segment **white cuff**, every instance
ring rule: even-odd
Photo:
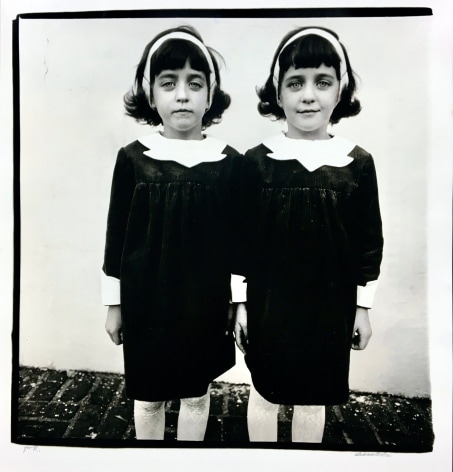
[[[232,299],[230,300],[234,303],[246,302],[247,298],[247,284],[245,281],[245,277],[235,274],[231,274],[231,295]]]
[[[120,305],[120,280],[114,277],[108,276],[101,269],[101,296],[102,304],[107,306],[112,305]]]
[[[376,291],[378,283],[378,280],[377,280],[367,282],[365,286],[357,286],[357,300],[356,305],[362,307],[371,309],[373,305]]]

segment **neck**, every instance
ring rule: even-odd
[[[289,128],[285,135],[288,138],[296,139],[315,140],[326,140],[331,139],[331,135],[326,130],[316,131],[307,131],[307,132],[297,129]]]
[[[164,127],[164,129],[161,135],[168,139],[191,140],[203,140],[204,137],[200,129],[184,131],[169,130]]]

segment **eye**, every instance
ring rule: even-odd
[[[321,80],[317,82],[317,84],[318,88],[323,89],[325,89],[331,86],[332,85],[329,81],[325,80]]]
[[[175,82],[171,80],[165,80],[160,83],[160,86],[165,89],[171,89],[175,87]]]
[[[296,91],[301,89],[303,85],[300,81],[292,81],[287,84],[287,88],[291,89],[292,90]]]
[[[192,81],[189,83],[189,87],[194,90],[198,90],[202,89],[204,85],[201,83],[196,81]]]

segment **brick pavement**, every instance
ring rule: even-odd
[[[123,375],[80,371],[61,371],[21,367],[18,373],[18,387],[13,392],[13,402],[12,441],[23,444],[88,445],[114,445],[141,446],[148,441],[136,441],[133,423],[133,402],[125,396]],[[425,398],[408,398],[385,394],[375,394],[352,392],[350,400],[346,405],[327,407],[325,433],[322,445],[295,445],[291,443],[291,423],[292,407],[282,407],[279,413],[278,443],[266,447],[290,448],[290,447],[400,452],[427,452],[432,450],[433,440],[430,400]],[[249,385],[214,382],[211,386],[211,408],[204,446],[259,447],[265,446],[248,441],[246,418]],[[175,441],[179,401],[171,401],[166,404],[166,419],[165,442],[158,442],[159,446],[181,446]]]

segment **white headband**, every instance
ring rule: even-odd
[[[280,69],[279,63],[279,59],[282,52],[288,45],[301,37],[313,34],[321,37],[327,40],[334,48],[340,59],[340,79],[339,96],[342,90],[348,85],[349,81],[345,56],[342,48],[338,40],[331,34],[323,30],[316,28],[310,28],[301,31],[292,36],[282,47],[279,54],[276,59],[273,71],[273,81],[278,99],[278,81]]]
[[[210,72],[209,79],[209,104],[212,104],[212,100],[215,88],[216,79],[215,78],[215,71],[212,59],[206,46],[197,38],[191,34],[183,32],[172,32],[158,39],[150,49],[146,61],[143,78],[146,80],[142,84],[144,90],[150,103],[151,103],[151,92],[150,69],[151,58],[161,45],[168,40],[175,39],[182,39],[193,43],[199,48],[207,60]]]

